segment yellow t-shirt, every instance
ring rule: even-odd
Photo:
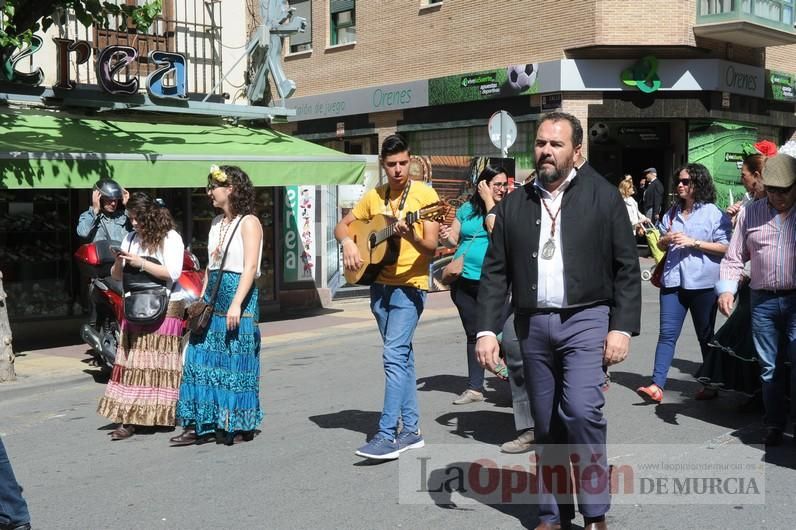
[[[384,266],[375,282],[387,285],[400,286],[408,285],[424,290],[428,290],[429,267],[431,260],[431,256],[422,254],[408,241],[404,238],[400,238],[400,243],[398,259],[394,265]],[[368,220],[379,214],[393,217],[393,212],[390,205],[385,205],[385,193],[389,193],[389,185],[383,185],[369,191],[352,210],[354,217],[359,220]],[[404,207],[400,212],[396,212],[399,218],[405,218],[408,212],[413,212],[440,200],[435,190],[423,182],[412,181]],[[419,238],[423,236],[423,229],[422,222],[414,223],[414,229]],[[401,199],[395,198],[392,205],[397,208]]]

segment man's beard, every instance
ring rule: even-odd
[[[549,166],[540,167],[541,164],[537,162],[537,167],[541,168],[537,172],[537,174],[543,184],[551,184],[568,175],[569,171],[570,170],[564,171],[558,166]]]

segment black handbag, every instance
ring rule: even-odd
[[[153,325],[162,323],[167,313],[170,292],[167,286],[167,281],[156,278],[147,272],[125,265],[122,278],[123,290],[124,312],[126,321],[141,325]],[[161,264],[156,258],[149,256],[141,257],[152,264]],[[128,250],[132,244],[132,239]]]
[[[198,335],[204,334],[210,322],[214,309],[218,292],[220,285],[223,272],[223,268],[232,239],[242,219],[242,217],[233,228],[226,245],[219,268],[219,274],[212,292],[209,303],[199,300],[190,305],[186,310],[186,324],[191,333]]]

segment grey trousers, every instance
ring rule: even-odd
[[[509,382],[511,390],[514,421],[516,430],[523,431],[533,428],[534,424],[531,413],[530,402],[523,359],[515,328],[513,311],[508,317],[504,325],[502,333],[502,345],[505,355],[505,360],[509,374]]]
[[[610,509],[610,480],[606,452],[606,422],[602,411],[605,401],[601,387],[604,377],[602,366],[604,341],[608,331],[609,309],[606,305],[588,308],[536,313],[515,317],[517,334],[520,340],[535,427],[539,519],[544,522],[566,522],[574,517],[570,479],[570,462],[582,464],[572,467],[575,476],[579,510],[586,517],[600,517]]]

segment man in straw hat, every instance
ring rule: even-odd
[[[765,414],[766,433],[763,441],[767,445],[780,445],[786,428],[787,418],[784,372],[782,362],[777,363],[778,352],[784,354],[792,365],[796,364],[796,244],[796,160],[788,151],[796,155],[796,143],[790,141],[779,154],[767,160],[762,176],[766,197],[749,205],[739,213],[737,223],[727,252],[721,263],[720,279],[717,285],[719,310],[727,316],[732,312],[734,298],[746,261],[750,261],[752,320],[752,332],[754,344],[759,357]],[[796,418],[796,368],[791,373],[791,418]]]

